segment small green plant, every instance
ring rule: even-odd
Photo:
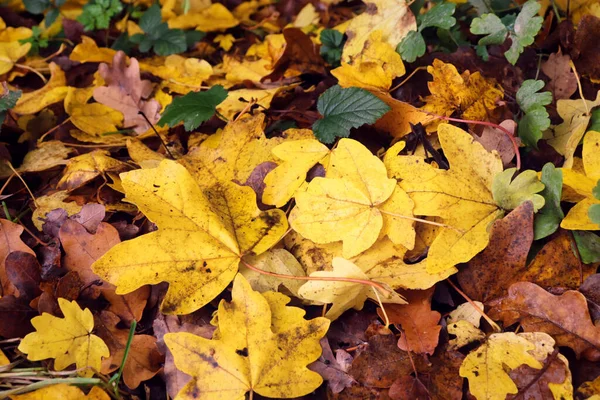
[[[83,13],[76,19],[83,24],[85,31],[91,31],[97,29],[105,29],[109,28],[111,19],[117,15],[123,10],[123,6],[120,0],[92,0],[83,7]]]

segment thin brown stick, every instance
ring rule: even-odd
[[[582,88],[579,76],[572,60],[570,60],[569,63],[572,70],[575,76],[577,82],[579,94],[584,104],[586,111],[586,115],[590,115],[590,111],[586,100],[583,95]]]
[[[446,279],[447,282],[477,311],[491,326],[495,332],[501,332],[500,327],[471,299],[461,290],[449,279]]]
[[[389,90],[388,92],[391,92],[397,89],[402,86],[410,79],[419,71],[424,70],[428,67],[424,66],[421,66],[421,67],[416,68],[413,72],[401,82],[397,85]]]
[[[512,143],[516,158],[516,167],[519,171],[521,167],[521,160],[519,150],[519,145],[516,141],[512,133],[505,128],[498,124],[486,121],[467,120],[463,119],[448,117],[428,112],[424,112],[437,118],[449,121],[457,122],[474,124],[492,127],[492,128],[500,130],[506,134]]]
[[[70,117],[69,117],[59,124],[49,130],[40,137],[37,142],[39,143],[43,142],[44,138],[52,133],[57,129],[66,123],[70,121]]]
[[[449,225],[428,220],[414,217],[404,216],[406,215],[397,214],[385,211],[386,210],[379,209],[379,211],[383,214],[389,215],[390,216],[422,223],[437,226],[454,230],[461,234],[465,232],[464,231]]]
[[[0,190],[0,196],[1,196],[3,192],[6,188],[10,182],[16,175],[14,173],[9,176],[4,184]]]
[[[37,202],[35,197],[24,180],[21,176],[12,165],[9,161],[6,161],[6,163],[13,172],[21,181],[27,190],[33,201],[37,208]]]

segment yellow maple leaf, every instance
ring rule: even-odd
[[[68,88],[66,85],[66,78],[64,73],[56,63],[50,63],[49,68],[50,66],[51,77],[44,87],[34,91],[23,94],[19,99],[16,105],[12,110],[18,114],[34,114],[40,111],[50,105],[61,101],[65,98],[68,92]]]
[[[426,104],[422,109],[427,112],[448,117],[457,111],[463,119],[483,121],[488,119],[488,114],[497,107],[496,102],[503,98],[503,91],[493,79],[486,79],[479,72],[471,73],[467,70],[460,75],[455,66],[436,59],[427,69],[434,79],[428,85],[431,94],[424,99]]]
[[[123,120],[123,114],[119,111],[113,109],[103,104],[97,103],[88,103],[93,94],[94,87],[82,89],[77,89],[73,87],[69,87],[68,92],[65,98],[65,110],[70,116],[70,121],[79,129],[89,134],[100,136],[106,133],[116,132],[118,130],[117,126],[121,125]]]
[[[257,256],[247,256],[245,259],[249,265],[253,266],[263,271],[271,272],[284,275],[299,276],[307,276],[302,266],[292,254],[284,249],[271,249]],[[241,264],[240,272],[248,281],[253,289],[262,293],[268,291],[277,291],[281,285],[285,286],[294,296],[298,296],[297,292],[302,285],[304,281],[300,280],[276,277],[260,273]]]
[[[69,57],[70,60],[83,63],[90,62],[95,62],[111,64],[116,52],[115,50],[108,48],[99,48],[94,40],[86,36],[81,36],[81,43],[75,46]]]
[[[290,216],[290,223],[294,230],[310,240],[320,243],[343,242],[343,257],[350,258],[366,250],[376,242],[380,235],[387,235],[394,243],[413,248],[415,235],[412,218],[413,203],[404,190],[399,187],[395,179],[388,178],[384,164],[365,147],[358,142],[351,139],[341,139],[332,154],[325,178],[317,177],[309,183],[306,191],[298,192],[295,197],[296,205]]]
[[[336,281],[311,280],[302,285],[298,291],[300,297],[322,304],[327,304],[332,303],[332,307],[327,312],[325,316],[331,320],[335,320],[347,310],[353,308],[357,310],[361,310],[367,298],[380,296],[381,301],[385,303],[407,304],[400,295],[391,290],[381,291],[373,296],[373,290],[378,290],[363,283]],[[360,268],[350,261],[336,256],[332,261],[333,271],[317,271],[310,274],[311,277],[329,277],[361,279],[366,281],[370,280],[366,274]]]
[[[295,141],[285,142],[273,148],[272,153],[283,162],[267,174],[264,179],[265,187],[263,194],[262,200],[265,204],[274,205],[277,207],[281,207],[287,203],[306,180],[306,175],[310,169],[318,163],[322,162],[330,152],[328,148],[316,139],[305,139]]]
[[[321,385],[322,379],[318,373],[308,370],[306,366],[317,359],[321,353],[319,339],[325,335],[329,325],[329,320],[319,317],[308,321],[303,318],[304,310],[284,305],[290,301],[288,297],[279,293],[269,292],[263,295],[254,291],[239,273],[234,280],[231,303],[221,301],[217,313],[217,323],[218,329],[210,340],[188,333],[167,333],[164,337],[165,342],[173,354],[176,368],[194,378],[178,394],[177,399],[244,399],[246,392],[251,391],[267,397],[278,398],[288,398],[306,395]]]
[[[196,12],[191,12],[171,18],[167,21],[170,29],[189,29],[194,28],[207,32],[222,31],[236,26],[240,23],[233,15],[223,4],[215,3],[206,8]]]
[[[203,190],[184,167],[173,161],[163,159],[158,168],[137,170],[121,174],[122,185],[126,193],[126,200],[138,206],[148,219],[157,224],[159,230],[116,245],[92,266],[94,272],[117,287],[117,294],[129,293],[146,284],[155,284],[165,281],[170,283],[169,288],[161,307],[164,313],[186,314],[199,309],[219,294],[231,281],[236,274],[241,257],[252,252],[258,255],[272,247],[286,231],[288,227],[284,212],[275,209],[262,212],[256,207],[254,191],[250,188],[229,182],[220,182],[218,191],[208,193],[208,199]]]
[[[588,211],[591,205],[600,204],[600,200],[595,198],[592,191],[600,178],[600,138],[600,132],[590,131],[584,136],[582,156],[584,171],[580,172],[572,169],[561,168],[563,176],[563,184],[574,191],[578,197],[564,199],[567,201],[577,201],[576,205],[570,209],[566,217],[561,221],[561,228],[572,230],[596,230],[600,229],[599,225],[591,221],[588,214]]]
[[[402,0],[369,0],[365,2],[367,6],[364,12],[352,19],[346,29],[348,39],[344,47],[342,55],[342,61],[350,63],[354,57],[360,54],[365,46],[365,43],[373,31],[381,31],[382,35],[382,40],[390,45],[394,49],[411,30],[416,30],[416,19],[408,7],[407,3]]]
[[[23,57],[30,51],[31,43],[21,44],[17,40],[9,42],[0,42],[0,74],[4,74],[10,71],[18,60]]]
[[[59,189],[73,190],[86,184],[86,183],[107,172],[121,172],[130,169],[128,165],[111,157],[109,152],[104,150],[95,150],[92,152],[80,155],[69,160],[66,168],[60,181],[58,182],[57,187]]]
[[[376,121],[375,127],[389,133],[392,137],[400,138],[412,132],[411,124],[415,125],[419,123],[425,125],[434,120],[435,118],[408,103],[395,99],[386,91],[370,91],[390,107],[389,111]]]
[[[11,395],[10,400],[44,400],[48,399],[71,400],[110,400],[110,396],[99,387],[95,385],[86,396],[82,390],[75,386],[70,386],[66,384],[61,383],[41,388],[32,392],[20,395]]]
[[[598,91],[595,101],[580,99],[576,100],[562,99],[557,102],[557,111],[563,120],[563,123],[552,127],[544,133],[543,138],[559,153],[565,157],[563,168],[571,168],[573,165],[573,156],[577,147],[581,141],[585,133],[591,117],[591,110],[600,105],[600,91]]]
[[[235,41],[235,37],[231,34],[219,34],[213,39],[213,43],[217,43],[223,50],[228,51],[230,50],[233,45]]]
[[[94,375],[94,370],[100,371],[102,358],[110,355],[108,347],[100,338],[91,333],[94,326],[93,315],[89,309],[82,310],[75,301],[70,302],[60,297],[57,302],[65,318],[59,318],[47,313],[35,317],[30,321],[37,331],[27,335],[21,342],[18,348],[21,352],[27,354],[27,358],[32,361],[38,361],[54,357],[54,368],[60,372],[75,362],[77,369],[83,369],[77,373],[81,376],[90,377]]]
[[[341,66],[331,71],[331,72],[338,80],[339,85],[343,87],[360,87],[365,89],[386,92],[390,89],[393,79],[397,77],[405,74],[405,68],[400,55],[395,50],[389,43],[383,42],[381,30],[370,33],[369,39],[365,41],[363,51],[353,58],[351,64],[342,61]]]
[[[193,90],[199,90],[203,82],[213,74],[213,68],[207,61],[192,57],[188,58],[177,55],[172,55],[165,57],[155,57],[151,59],[146,59],[139,63],[140,69],[151,73],[163,79],[163,85],[167,87],[173,92],[182,94],[186,94]]]
[[[424,161],[423,157],[415,156],[396,156],[403,147],[400,143],[387,151],[384,161],[391,176],[399,180],[401,186],[415,203],[414,214],[419,215],[441,217],[445,223],[454,228],[445,228],[437,236],[430,247],[427,260],[427,272],[438,273],[452,269],[455,265],[469,260],[486,247],[489,241],[488,225],[504,214],[493,199],[492,186],[494,177],[503,170],[502,161],[497,152],[489,153],[469,134],[461,129],[448,124],[440,124],[438,128],[439,139],[450,166],[449,170],[438,169]]]

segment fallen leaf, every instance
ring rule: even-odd
[[[481,312],[474,307],[473,304],[479,307],[480,311],[484,309],[484,304],[475,300],[472,305],[469,301],[460,305],[448,315],[447,320],[448,324],[454,323],[460,321],[466,321],[478,328],[479,328],[482,315]]]
[[[152,59],[145,59],[139,65],[141,70],[149,72],[165,80],[164,85],[169,88],[171,92],[182,94],[186,94],[191,91],[201,89],[202,83],[208,79],[213,73],[213,68],[207,61],[192,57],[188,58],[175,54],[164,57],[156,57]]]
[[[553,295],[533,283],[527,282],[518,282],[510,286],[507,296],[490,303],[491,309],[487,312],[491,318],[502,321],[507,326],[519,321],[525,331],[534,331],[548,333],[556,339],[558,345],[570,347],[578,357],[592,350],[596,352],[600,350],[600,329],[592,323],[585,298],[580,292],[568,290],[559,296]]]
[[[263,271],[279,274],[300,277],[306,276],[305,272],[300,264],[293,255],[284,249],[272,249],[255,257],[248,256],[246,260],[250,265]],[[240,272],[248,281],[253,289],[262,293],[269,291],[279,291],[280,286],[284,286],[291,294],[298,297],[298,291],[303,284],[305,280],[298,280],[281,278],[259,273],[243,265],[240,268]]]
[[[454,228],[442,230],[430,246],[427,261],[427,272],[434,274],[453,269],[456,264],[467,261],[485,248],[489,241],[488,225],[503,215],[504,211],[499,208],[492,196],[492,184],[494,177],[502,171],[502,163],[498,153],[489,153],[466,132],[452,125],[442,124],[438,127],[439,139],[450,164],[450,170],[438,169],[424,162],[423,157],[413,156],[397,156],[402,147],[394,147],[387,151],[384,159],[389,175],[399,180],[399,186],[407,192],[415,204],[414,215],[436,216],[443,218],[444,222]]]
[[[158,350],[155,337],[150,335],[143,335],[134,335],[129,349],[128,356],[125,362],[123,372],[123,380],[130,389],[136,389],[142,381],[148,380],[158,373],[161,367],[162,360],[162,356]],[[104,311],[94,319],[97,335],[105,342],[110,351],[110,357],[103,360],[102,373],[108,374],[113,371],[119,368],[122,362],[128,340],[129,330],[118,329],[116,325],[120,322],[120,318],[110,312]]]
[[[401,335],[398,342],[398,346],[401,350],[432,355],[437,347],[439,339],[439,334],[442,328],[438,323],[441,317],[439,312],[431,310],[431,297],[434,290],[426,290],[424,291],[407,291],[403,292],[408,304],[391,304],[385,306],[385,314],[381,308],[377,310],[380,318],[384,318],[386,313],[391,323],[401,326]]]
[[[187,29],[194,28],[207,32],[220,31],[237,26],[239,22],[225,6],[219,3],[215,3],[206,8],[194,13],[191,12],[174,17],[168,20],[169,29]]]
[[[37,361],[49,358],[54,358],[54,368],[60,371],[75,363],[80,376],[91,377],[95,372],[87,367],[90,367],[98,371],[101,366],[101,359],[110,355],[108,347],[98,336],[92,334],[94,323],[92,314],[89,309],[82,310],[75,301],[70,302],[64,299],[58,298],[59,305],[65,317],[61,318],[45,313],[40,316],[33,318],[31,322],[37,331],[29,334],[21,341],[18,350],[26,354],[30,361]]]
[[[318,374],[306,369],[307,364],[317,359],[321,351],[319,339],[325,335],[329,322],[323,318],[317,318],[307,321],[303,319],[304,310],[284,305],[290,300],[286,296],[271,292],[267,298],[252,289],[242,276],[238,275],[234,282],[231,303],[221,302],[217,311],[218,328],[211,341],[188,333],[167,333],[164,340],[174,355],[177,368],[193,376],[193,380],[180,391],[178,396],[213,397],[216,390],[229,398],[241,398],[248,390],[269,397],[296,397],[310,393],[323,382]]]
[[[545,200],[539,193],[545,188],[544,184],[539,181],[536,171],[532,170],[522,171],[513,179],[516,168],[510,168],[494,176],[492,187],[492,191],[494,199],[500,208],[507,210],[511,210],[515,209],[524,202],[529,201],[533,204],[534,212],[536,212],[545,205]]]
[[[317,48],[308,35],[298,28],[287,28],[283,30],[283,35],[286,43],[284,51],[282,55],[272,67],[273,71],[269,76],[272,79],[280,74],[282,74],[287,77],[299,75],[303,73],[314,73],[321,74],[325,73],[324,62],[320,55]]]
[[[40,89],[30,92],[22,94],[12,111],[18,114],[25,115],[34,114],[42,110],[52,104],[62,101],[66,96],[68,92],[65,74],[56,63],[50,63],[50,68],[51,76],[48,82]]]
[[[95,150],[90,153],[80,155],[69,160],[65,169],[63,176],[57,185],[57,189],[71,191],[84,185],[99,176],[103,176],[108,172],[122,172],[131,168],[128,165],[111,157],[109,152],[105,150]]]
[[[33,212],[31,219],[33,224],[40,231],[42,231],[48,215],[52,210],[63,209],[68,216],[74,215],[80,211],[83,208],[75,202],[64,202],[69,196],[68,191],[59,191],[49,195],[39,196],[36,200],[36,208]]]
[[[328,340],[325,336],[320,342],[322,349],[322,353],[318,360],[308,366],[309,370],[319,373],[328,383],[328,388],[335,394],[342,392],[346,388],[352,386],[356,381],[347,373],[351,365],[353,358],[349,353],[343,350],[339,349],[335,352],[335,357]]]
[[[109,400],[110,396],[99,387],[94,385],[87,395],[83,391],[77,387],[62,383],[59,383],[38,389],[32,392],[25,394],[9,396],[11,400],[42,400],[52,398],[52,399],[69,400]]]
[[[231,183],[222,183],[220,187],[225,194],[222,198],[207,198],[189,172],[182,166],[170,160],[163,160],[158,168],[131,171],[120,175],[129,201],[136,204],[147,217],[158,225],[158,230],[113,247],[91,267],[94,272],[117,287],[117,294],[129,293],[146,284],[155,284],[165,281],[171,284],[161,307],[164,313],[189,313],[201,307],[213,299],[230,283],[237,271],[240,258],[252,251],[258,256],[276,243],[288,228],[285,214],[279,210],[260,212],[256,206],[252,189]],[[222,199],[223,203],[211,202]]]
[[[471,323],[465,320],[459,320],[455,322],[448,322],[447,328],[448,334],[456,336],[454,338],[448,341],[448,347],[453,350],[458,350],[461,348],[474,342],[481,342],[487,337],[482,331]]]
[[[76,127],[89,134],[99,136],[118,131],[117,126],[121,126],[123,119],[123,113],[100,103],[88,103],[92,96],[94,88],[80,89],[70,87],[65,98],[65,110],[70,116],[70,120]]]
[[[5,74],[9,72],[14,66],[17,61],[18,61],[28,53],[32,45],[29,43],[22,44],[15,40],[15,41],[4,42],[0,42],[0,74]]]
[[[566,54],[563,55],[559,47],[559,52],[550,54],[549,58],[541,64],[541,69],[544,74],[550,78],[550,82],[546,84],[545,88],[553,93],[554,100],[569,99],[573,93],[574,94],[577,89],[577,80],[569,64],[571,60],[570,56]]]
[[[30,307],[27,302],[16,298],[13,296],[5,296],[0,298],[0,318],[4,321],[8,321],[11,323],[6,323],[0,324],[0,336],[7,338],[21,338],[33,330],[30,320],[34,317],[38,315],[38,312]]]
[[[69,56],[70,60],[83,63],[92,62],[103,62],[109,64],[113,62],[113,59],[117,52],[113,49],[104,47],[100,48],[93,39],[87,36],[81,36],[81,43],[76,45]]]
[[[436,118],[407,103],[400,101],[394,98],[386,92],[371,91],[372,93],[389,106],[391,109],[375,122],[375,127],[388,133],[395,138],[401,138],[413,131],[411,125],[421,124],[425,125]]]
[[[96,87],[93,92],[94,99],[98,102],[121,112],[124,118],[123,123],[125,127],[133,128],[136,133],[140,134],[146,132],[150,127],[144,118],[138,113],[142,112],[152,124],[156,124],[160,117],[159,113],[160,105],[156,100],[146,100],[152,92],[152,82],[140,78],[139,62],[134,58],[129,59],[130,66],[126,66],[126,55],[122,52],[116,52],[111,66],[105,63],[100,64],[98,71],[107,86]]]
[[[45,142],[39,143],[35,149],[27,153],[22,163],[18,169],[18,172],[38,172],[47,170],[57,166],[66,164],[66,160],[73,151],[73,149],[67,147],[62,143],[58,141],[49,141]]]
[[[18,298],[30,300],[38,296],[41,292],[39,286],[41,279],[41,268],[35,256],[29,252],[17,251],[10,252],[5,260],[5,271],[9,284],[15,288],[15,291],[11,291],[9,285],[3,285],[3,295],[13,295]]]
[[[506,133],[498,129],[487,126],[485,126],[480,136],[475,135],[473,136],[477,142],[481,143],[486,150],[490,152],[496,150],[501,157],[504,167],[507,167],[515,156],[515,152],[513,143]],[[506,120],[498,124],[510,132],[514,135],[517,125],[513,120]],[[515,138],[516,142],[521,139]]]
[[[21,240],[20,236],[24,230],[22,226],[19,225],[4,219],[0,219],[0,282],[4,296],[20,292],[10,280],[6,270],[6,260],[9,255],[14,252],[23,252],[35,256],[35,253]]]

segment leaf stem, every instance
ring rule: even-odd
[[[385,323],[385,328],[388,329],[389,329],[390,321],[384,306],[380,298],[379,294],[376,289],[372,287],[372,289],[376,296],[380,307],[382,311],[384,317]]]
[[[456,118],[448,117],[431,113],[429,112],[424,112],[433,116],[444,120],[456,122],[475,124],[479,125],[488,126],[500,130],[506,134],[512,143],[516,158],[516,169],[520,171],[521,165],[521,160],[519,150],[519,145],[516,141],[512,133],[505,128],[498,124],[493,123],[488,121],[484,121],[468,120]]]
[[[315,281],[349,282],[354,283],[370,286],[379,290],[385,295],[391,295],[391,292],[382,285],[376,282],[371,281],[357,278],[339,277],[322,277],[300,276],[288,275],[275,273],[263,270],[251,265],[244,260],[240,259],[241,262],[248,268],[258,273],[275,277],[294,280]]]
[[[442,223],[427,220],[415,217],[411,217],[399,214],[388,212],[384,210],[379,209],[379,211],[383,214],[389,215],[390,216],[422,223],[437,226],[454,230],[461,234],[465,232],[464,231],[452,226]]]
[[[461,290],[449,279],[446,279],[447,282],[474,308],[491,326],[495,332],[500,332],[502,331],[498,325],[476,304]]]
[[[417,68],[408,75],[410,76],[407,77],[401,82],[397,85],[390,89],[388,92],[392,92],[394,91],[405,84],[408,80],[412,78],[418,71],[422,70],[426,70],[427,67],[425,66],[421,66]]]
[[[119,390],[118,388],[118,384],[120,381],[130,350],[135,331],[137,325],[137,321],[133,318],[131,325],[126,345],[120,367],[117,373],[109,380],[109,384],[113,387],[115,395],[120,398]]]
[[[582,88],[579,76],[572,60],[570,60],[569,63],[572,70],[575,76],[577,82],[579,94],[582,100],[586,110],[586,115],[590,115],[590,111],[586,100],[583,95]]]
[[[171,159],[175,160],[175,158],[168,148],[166,144],[163,140],[161,136],[156,129],[149,119],[147,117],[144,112],[140,110],[139,112],[138,110],[138,114],[142,116],[151,127],[161,142],[166,151],[170,157]]]

